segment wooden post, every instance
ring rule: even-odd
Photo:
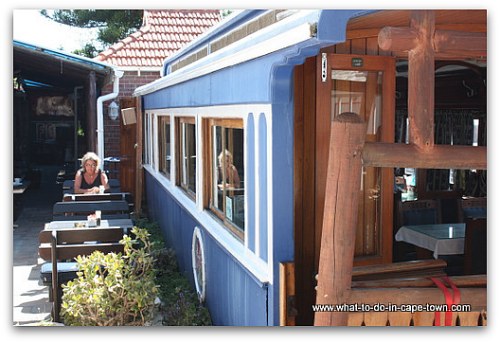
[[[332,120],[330,137],[328,169],[320,253],[316,304],[341,304],[346,303],[349,297],[354,255],[355,232],[356,228],[362,163],[361,157],[366,133],[366,125],[355,113],[343,113]],[[316,312],[314,325],[321,326],[338,326],[347,325],[347,313],[337,312]]]
[[[142,201],[144,184],[143,180],[144,180],[142,164],[143,144],[143,118],[141,97],[136,97],[136,112],[137,116],[136,133],[136,154],[135,159],[136,167],[135,187],[134,200],[135,203],[134,208],[134,212],[139,216],[142,212]]]
[[[410,143],[416,144],[421,149],[428,149],[433,147],[434,143],[434,94],[435,84],[434,75],[435,71],[434,62],[433,36],[435,28],[435,15],[434,11],[413,11],[411,18],[411,28],[418,32],[418,38],[417,45],[408,52],[408,100],[409,136]]]
[[[87,97],[88,101],[87,106],[87,130],[86,134],[87,140],[87,151],[96,151],[97,147],[97,135],[96,131],[97,127],[97,91],[95,71],[91,71],[88,76],[88,90]]]
[[[296,323],[295,318],[297,314],[296,303],[295,280],[295,266],[293,262],[286,262],[284,263],[280,263],[280,326],[295,326]]]

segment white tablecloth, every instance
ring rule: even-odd
[[[133,221],[130,219],[102,219],[99,227],[103,228],[112,227],[120,227],[124,229],[129,229],[133,228]],[[85,225],[87,221],[83,220],[77,220],[73,221],[54,221],[45,224],[45,230],[61,229],[65,229],[76,228],[76,224],[81,224]]]
[[[419,225],[410,225],[402,226],[397,232],[395,237],[396,241],[403,241],[428,250],[433,251],[433,257],[437,259],[439,255],[455,255],[464,253],[465,223],[455,223],[453,224],[441,224]]]

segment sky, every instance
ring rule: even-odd
[[[38,9],[34,10],[26,9],[15,9],[13,12],[13,39],[51,49],[62,50],[66,52],[72,52],[83,47],[88,42],[96,37],[96,29],[85,29],[72,27],[57,23],[41,15]],[[39,29],[33,30],[34,26]]]

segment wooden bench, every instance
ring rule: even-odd
[[[76,277],[77,266],[75,262],[62,262],[68,260],[72,260],[80,255],[83,256],[89,255],[95,251],[100,251],[104,253],[117,252],[123,252],[124,247],[120,242],[124,234],[124,229],[117,227],[112,228],[58,229],[48,231],[42,230],[39,235],[39,254],[42,259],[50,262],[42,265],[40,277],[43,284],[50,285],[49,300],[53,302],[53,318],[55,322],[59,321],[59,315],[62,292],[59,285]]]
[[[129,205],[129,209],[131,213],[134,207],[134,201],[131,193],[127,192],[117,192],[115,193],[93,194],[72,194],[68,193],[63,195],[62,202],[73,201],[94,201],[115,200],[125,200]]]
[[[101,210],[101,219],[126,219],[130,218],[130,211],[128,201],[120,200],[105,200],[101,201],[82,201],[60,202],[55,203],[53,207],[53,221],[62,220],[86,220],[88,215],[95,213],[97,210]]]

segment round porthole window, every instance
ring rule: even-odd
[[[203,302],[205,298],[205,284],[206,280],[205,275],[205,263],[204,248],[203,241],[200,229],[196,227],[193,233],[192,246],[192,266],[196,289],[198,296],[200,302]]]

